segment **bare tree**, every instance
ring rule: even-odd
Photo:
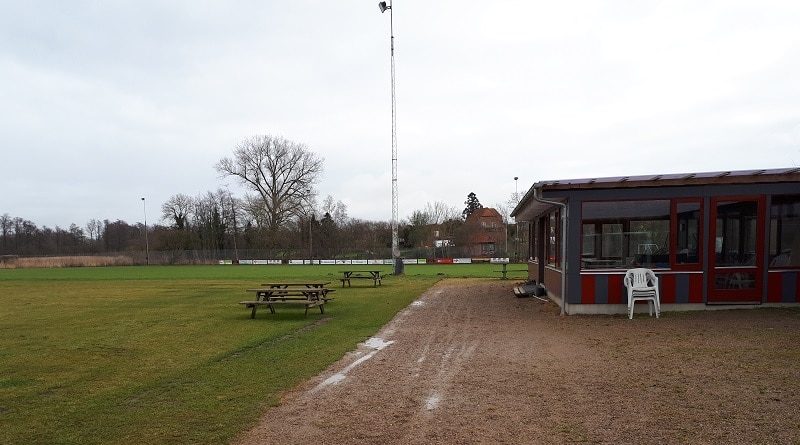
[[[506,205],[501,203],[497,203],[494,207],[498,212],[501,216],[504,223],[508,224],[510,220],[510,215],[511,209]]]
[[[1,253],[5,254],[8,253],[8,240],[9,236],[12,232],[13,226],[13,218],[7,213],[3,213],[5,214],[0,215],[0,228],[3,241],[3,250]]]
[[[332,219],[338,226],[342,226],[346,223],[348,218],[347,211],[347,206],[340,200],[336,202],[330,194],[323,200],[322,209],[322,214],[329,214]]]
[[[169,198],[170,199],[161,206],[162,215],[161,219],[170,222],[174,228],[181,230],[185,230],[189,215],[189,214],[193,206],[193,200],[190,196],[183,194],[176,194]]]
[[[280,228],[290,225],[295,217],[300,216],[307,212],[308,195],[313,193],[313,189],[323,169],[323,160],[308,150],[306,145],[290,141],[283,138],[267,135],[258,135],[245,140],[236,147],[232,158],[223,158],[215,165],[215,169],[225,177],[233,176],[256,193],[255,197],[264,210],[263,214],[256,216],[256,220],[262,220],[270,233],[277,233]],[[248,198],[249,204],[253,204],[253,200]]]
[[[102,231],[103,227],[103,223],[96,219],[92,219],[86,224],[86,229],[89,234],[90,240],[92,242],[96,241],[99,237]]]
[[[451,206],[447,206],[443,201],[437,201],[433,203],[428,202],[425,207],[424,212],[428,214],[432,224],[441,224],[448,220],[457,219],[460,217],[460,211],[456,208]]]

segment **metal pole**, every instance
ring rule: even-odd
[[[230,190],[229,190],[229,198],[231,206],[232,217],[233,225],[233,242],[235,254],[235,257],[238,263],[239,258],[238,257],[237,237],[237,233],[236,212],[235,203],[232,197]]]
[[[146,215],[146,202],[145,197],[142,197],[141,199],[143,203],[144,221],[144,227],[146,243],[146,265],[149,265],[149,248],[148,233]]]
[[[379,8],[382,13],[389,9],[390,15],[390,44],[391,78],[391,111],[392,139],[391,143],[392,147],[392,162],[391,166],[392,172],[392,218],[391,222],[392,230],[392,254],[394,261],[394,274],[398,275],[403,273],[403,263],[400,257],[398,226],[398,195],[397,162],[398,158],[397,151],[396,118],[396,101],[395,78],[394,40],[393,29],[393,16],[392,1],[389,0],[388,6],[385,2],[379,2]]]
[[[519,261],[520,242],[519,237],[519,222],[515,220],[515,237],[514,239],[515,257]],[[519,204],[518,185],[518,177],[516,176],[514,177],[515,183],[515,200],[517,205]]]

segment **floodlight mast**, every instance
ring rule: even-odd
[[[392,254],[394,262],[394,274],[398,275],[403,273],[403,263],[400,256],[398,228],[398,207],[397,152],[396,117],[395,71],[394,44],[393,25],[392,2],[389,0],[388,6],[386,1],[378,2],[379,10],[383,13],[389,10],[390,14],[390,36],[391,82],[391,98],[392,154],[392,186],[391,190],[392,194],[392,218],[391,222],[392,232]]]

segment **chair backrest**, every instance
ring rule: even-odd
[[[646,288],[656,286],[657,278],[652,270],[645,268],[635,268],[627,271],[624,280],[625,286],[633,289],[642,288]]]

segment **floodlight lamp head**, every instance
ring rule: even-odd
[[[391,9],[391,6],[387,6],[387,4],[385,1],[381,1],[378,5],[381,12],[382,13],[384,13],[387,9]]]

